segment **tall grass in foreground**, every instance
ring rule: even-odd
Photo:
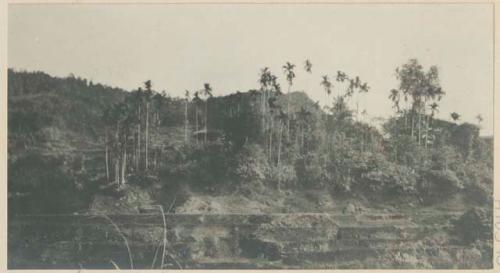
[[[167,227],[166,223],[165,212],[162,205],[156,205],[160,210],[162,216],[163,230],[163,237],[159,244],[155,247],[155,252],[151,266],[151,270],[155,268],[158,252],[161,245],[162,247],[162,254],[161,258],[160,269],[163,269],[165,265],[165,256],[170,257],[179,269],[183,269],[181,265],[177,260],[174,255],[167,250],[167,246],[168,242],[167,237]],[[123,240],[123,241],[128,253],[130,269],[134,269],[134,265],[132,252],[128,241],[125,235],[114,221],[107,215],[103,213],[99,213],[97,216],[103,217],[105,219],[110,222],[113,227]],[[119,270],[120,268],[112,259],[110,262],[114,268]],[[173,202],[169,207],[166,213],[170,212],[177,198],[174,198]]]
[[[105,214],[100,214],[100,216],[108,220],[113,226],[120,236],[121,237],[123,238],[125,246],[126,246],[129,258],[130,268],[130,269],[134,269],[134,265],[132,255],[132,253],[127,239],[123,233],[117,225],[110,217]],[[116,267],[114,268],[118,267],[111,259],[111,263]]]

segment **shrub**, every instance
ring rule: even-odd
[[[267,167],[267,161],[264,153],[261,147],[256,144],[247,144],[242,147],[234,156],[234,160],[232,160],[234,166],[232,173],[236,183],[245,183],[255,181],[262,181],[265,177],[265,171]]]
[[[8,184],[9,192],[12,196],[9,200],[9,206],[10,212],[31,213],[63,213],[86,208],[87,202],[82,182],[77,180],[82,178],[71,172],[71,168],[64,165],[71,165],[64,162],[68,158],[46,156],[36,153],[30,153],[13,162],[9,163],[9,179]]]
[[[266,171],[266,180],[271,183],[277,187],[279,186],[282,190],[285,186],[288,187],[294,184],[297,180],[297,178],[294,167],[290,165],[285,164],[281,164],[279,167],[275,166],[269,166]]]
[[[465,212],[459,219],[452,221],[454,234],[460,239],[462,243],[467,244],[473,243],[479,240],[492,240],[492,234],[493,230],[492,221],[492,211],[481,208],[473,208]]]
[[[188,184],[197,188],[211,187],[228,181],[228,175],[230,167],[231,159],[223,144],[219,143],[214,143],[201,146],[170,147],[167,152],[167,156],[159,172],[159,179],[165,184],[171,185],[182,184]]]
[[[442,198],[443,194],[448,195],[464,189],[464,184],[462,180],[458,178],[455,172],[451,170],[428,170],[423,173],[420,178],[419,191],[426,197],[435,197]]]
[[[295,165],[295,171],[297,176],[297,180],[304,186],[309,187],[322,187],[328,179],[327,169],[326,171],[325,165],[322,161],[320,155],[311,153],[301,156],[296,160]]]
[[[369,192],[374,193],[380,193],[382,192],[387,193],[408,194],[412,194],[416,192],[417,176],[411,168],[405,166],[401,166],[387,161],[385,164],[381,164],[379,168],[370,171],[362,175],[361,186],[362,187]]]

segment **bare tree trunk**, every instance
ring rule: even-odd
[[[425,137],[425,149],[429,148],[428,147],[429,137],[429,118],[426,114],[426,120]]]
[[[266,132],[265,131],[265,98],[265,90],[262,90],[261,96],[261,115],[262,113],[261,121],[261,125],[262,133]]]
[[[359,121],[358,117],[359,113],[359,103],[360,102],[356,101],[356,121]]]
[[[120,169],[119,158],[116,154],[115,163],[115,174],[114,181],[118,183],[120,183]]]
[[[302,126],[301,131],[301,146],[300,144],[302,150],[304,147],[304,129]]]
[[[117,122],[116,126],[115,141],[116,139],[115,156],[115,176],[114,180],[119,183],[120,181],[120,174],[119,167],[120,169],[119,156],[119,148],[120,150],[119,141],[119,123]]]
[[[290,139],[290,117],[291,119],[290,112],[290,93],[291,85],[288,86],[287,103],[287,135],[287,139]]]
[[[156,171],[157,167],[157,163],[158,151],[156,148],[154,151],[154,168]]]
[[[268,94],[267,94],[268,92],[266,88],[264,91],[264,106],[263,110],[264,109],[263,113],[264,129],[262,132],[265,133],[268,124],[267,123],[267,108],[266,110],[267,106],[267,98]]]
[[[185,133],[184,140],[186,144],[188,141],[188,101],[186,98],[185,109]]]
[[[408,123],[408,116],[405,109],[404,111],[403,109],[403,113],[405,116],[405,131],[407,129]]]
[[[413,141],[414,138],[414,112],[412,109],[411,114],[412,112],[411,117],[411,137]]]
[[[196,132],[197,134],[199,129],[198,122],[199,124],[198,119],[198,110],[196,105],[195,108],[195,118],[196,128]],[[195,138],[196,136],[196,142],[198,145],[198,137],[196,134]]]
[[[277,165],[278,171],[278,191],[281,191],[280,187],[281,181],[281,169],[280,165],[281,153],[282,135],[282,129],[283,127],[280,121],[279,130],[279,136],[278,153]]]
[[[205,134],[204,139],[205,145],[207,141],[208,125],[208,99],[207,97],[205,104]]]
[[[299,138],[299,134],[297,133],[298,131],[296,131],[295,134],[294,138],[295,146],[296,148],[300,148]],[[299,132],[301,130],[299,125]]]
[[[148,169],[148,151],[149,133],[149,101],[146,105],[146,135],[145,152],[145,166],[146,172]]]
[[[421,103],[419,103],[418,112],[418,144],[420,147],[421,143],[421,136],[422,138],[421,131],[421,116],[422,116],[421,112],[422,106],[421,108]]]
[[[280,167],[281,151],[282,142],[283,132],[282,133],[283,126],[280,121],[279,130],[279,134],[278,147],[278,151],[277,166]]]
[[[271,117],[270,123],[269,140],[269,162],[272,162],[272,134],[273,136],[272,132],[273,120]]]
[[[109,157],[108,152],[109,154],[108,147],[108,131],[106,127],[105,138],[105,154],[106,174],[107,182],[108,184],[110,180],[109,165]]]
[[[141,151],[141,108],[139,104],[139,109],[138,130],[138,140],[137,138],[138,144],[138,151],[137,166],[138,171],[140,167]]]
[[[124,185],[126,182],[126,178],[125,180],[126,172],[126,163],[127,159],[126,146],[126,140],[125,141],[125,143],[123,145],[123,156],[122,160],[121,177],[121,183],[119,184]],[[126,137],[125,135],[125,139],[127,138]]]

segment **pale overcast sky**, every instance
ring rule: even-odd
[[[282,86],[286,86],[281,67],[287,60],[298,65],[294,90],[305,90],[315,100],[325,101],[324,91],[319,84],[323,74],[334,76],[339,69],[353,76],[357,75],[371,86],[370,92],[359,100],[361,108],[365,108],[371,117],[386,117],[394,112],[388,97],[390,89],[397,87],[394,70],[410,58],[417,58],[424,66],[437,65],[440,71],[441,85],[447,94],[441,102],[439,117],[448,119],[451,112],[455,111],[463,115],[461,120],[476,123],[475,116],[480,114],[484,117],[482,134],[489,135],[493,133],[493,16],[492,5],[453,4],[425,5],[308,4],[274,5],[252,4],[212,4],[182,5],[84,4],[9,5],[8,62],[10,68],[29,70],[40,70],[56,76],[65,76],[71,73],[97,82],[130,90],[139,86],[145,79],[151,79],[156,90],[165,90],[173,96],[181,96],[185,90],[198,90],[208,81],[217,95],[257,88],[259,68],[267,66],[282,80]],[[313,62],[313,75],[306,74],[301,67],[306,58]]]

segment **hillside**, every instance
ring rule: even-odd
[[[187,105],[185,99],[170,97],[166,94],[140,88],[132,92],[93,83],[76,77],[56,78],[40,72],[17,72],[9,69],[9,201],[20,205],[10,207],[21,212],[86,210],[96,206],[102,209],[114,202],[106,186],[112,182],[120,184],[127,180],[130,187],[141,187],[150,192],[147,202],[158,202],[168,206],[174,199],[179,211],[223,211],[238,199],[242,208],[268,212],[285,210],[315,211],[344,206],[355,196],[356,202],[374,205],[373,200],[384,200],[386,204],[431,203],[444,192],[451,196],[464,194],[471,203],[486,196],[491,201],[492,148],[490,143],[479,138],[478,129],[473,125],[434,120],[431,129],[434,150],[415,145],[405,135],[411,132],[395,126],[409,117],[392,118],[384,126],[385,132],[379,132],[375,127],[354,120],[349,111],[337,99],[330,113],[323,111],[303,92],[293,92],[289,97],[272,90],[262,93],[258,90],[234,93],[228,96],[203,98],[201,91]],[[193,138],[193,133],[205,129],[205,117],[211,134],[208,144],[203,133]],[[46,207],[40,206],[38,197],[48,201]],[[126,211],[134,206],[124,203],[121,207]],[[288,101],[292,118],[287,123]],[[115,139],[113,130],[125,136]],[[318,207],[316,202],[322,199],[326,202]],[[136,206],[140,206],[141,198],[137,197]],[[114,117],[119,119],[118,124],[111,121]],[[148,115],[144,114],[147,105]]]
[[[366,261],[377,268],[490,268],[492,259],[491,234],[493,175],[493,150],[491,138],[480,138],[477,125],[439,120],[411,109],[406,109],[389,118],[380,129],[356,119],[347,105],[348,96],[333,97],[331,109],[321,109],[303,92],[282,93],[277,86],[213,97],[209,84],[183,98],[175,98],[155,91],[149,81],[136,90],[128,91],[92,83],[76,77],[56,78],[40,72],[18,72],[9,70],[9,131],[8,140],[9,240],[9,268],[113,268],[118,263],[121,268],[142,268],[362,268]],[[163,251],[166,261],[151,261],[166,231],[169,246]],[[124,252],[122,237],[128,238],[132,251]],[[162,227],[160,211],[164,212],[167,225]]]

